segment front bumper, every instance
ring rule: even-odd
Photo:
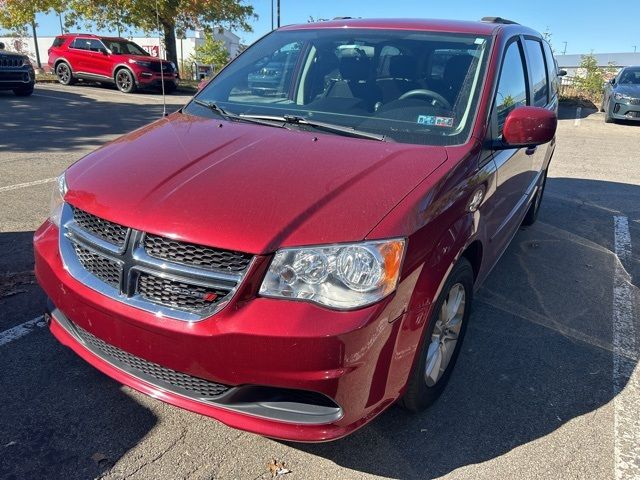
[[[152,72],[142,71],[136,75],[137,79],[137,82],[140,87],[160,87],[162,84],[162,78],[164,77],[165,86],[170,86],[177,87],[179,79],[177,73],[165,73],[161,78],[161,74],[157,72]]]
[[[35,84],[35,74],[31,69],[0,69],[0,90],[8,90],[29,88]]]
[[[612,96],[612,100],[610,108],[610,116],[615,119],[621,120],[640,121],[640,100],[634,100],[633,103],[630,101],[615,101]]]
[[[47,221],[34,236],[37,279],[54,304],[50,327],[53,335],[92,365],[118,381],[146,394],[179,407],[216,418],[229,426],[275,438],[297,441],[327,441],[345,436],[368,422],[400,396],[412,365],[419,330],[407,327],[415,321],[402,304],[411,295],[396,295],[375,306],[351,312],[333,312],[311,304],[261,298],[242,299],[242,294],[215,316],[195,323],[160,318],[131,306],[110,300],[74,279],[64,268],[58,251],[58,229]],[[114,348],[147,362],[196,378],[229,386],[237,392],[276,391],[285,408],[297,410],[296,415],[286,417],[273,412],[280,407],[270,398],[240,396],[210,400],[198,398],[130,370],[103,355],[78,335],[78,328]],[[293,399],[282,392],[307,392],[322,409],[291,405]],[[254,402],[267,407],[260,410],[246,404]]]

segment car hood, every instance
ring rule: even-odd
[[[104,146],[70,167],[67,173],[68,194],[65,199],[75,206],[111,221],[156,234],[207,245],[259,254],[273,251],[279,247],[362,240],[390,210],[422,180],[446,160],[446,150],[442,147],[421,146],[359,139],[335,135],[310,133],[238,122],[229,122],[175,113]]]
[[[126,59],[130,59],[139,61],[150,62],[160,62],[161,60],[156,57],[143,55],[123,54],[117,54],[120,56]],[[171,62],[164,60],[163,61],[162,59],[162,63],[167,64]]]
[[[636,98],[640,98],[640,85],[628,84],[617,84],[614,90],[617,94],[618,93],[631,96]]]

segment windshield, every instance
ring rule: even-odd
[[[312,121],[329,123],[381,135],[398,142],[437,145],[461,144],[466,141],[471,127],[488,57],[489,38],[484,36],[399,30],[347,29],[319,29],[315,30],[280,31],[268,35],[251,47],[222,71],[197,97],[202,102],[189,104],[184,112],[204,116],[212,116],[216,113],[201,103],[212,102],[231,114],[254,116],[294,116]]]
[[[622,84],[627,84],[640,85],[640,68],[627,68],[621,73],[619,83]]]
[[[136,44],[134,42],[122,40],[102,39],[102,41],[106,47],[114,54],[137,55],[150,56],[146,51]]]

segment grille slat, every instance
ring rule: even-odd
[[[73,212],[74,220],[79,227],[91,234],[105,241],[122,248],[127,238],[128,228],[112,222],[105,220],[74,207]]]
[[[206,287],[168,279],[144,273],[140,273],[137,289],[138,294],[150,301],[171,307],[189,311],[199,312],[213,307],[221,301],[230,291],[217,288]]]
[[[120,283],[121,268],[119,264],[114,261],[93,252],[92,251],[74,243],[73,246],[79,261],[85,269],[112,287],[119,289]]]
[[[213,382],[176,371],[138,357],[103,341],[87,331],[74,324],[75,329],[80,337],[91,350],[102,358],[118,366],[122,367],[128,372],[138,376],[152,378],[155,384],[158,380],[169,388],[179,393],[186,393],[203,398],[215,398],[227,392],[231,387],[226,385]]]
[[[163,260],[179,263],[211,270],[216,270],[232,272],[241,272],[245,270],[251,262],[252,256],[244,253],[217,249],[189,243],[178,241],[155,235],[147,234],[144,240],[144,247],[147,253],[153,257]]]

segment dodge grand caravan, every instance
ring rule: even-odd
[[[71,166],[58,180],[53,193],[50,216],[35,234],[36,276],[50,299],[46,318],[55,337],[96,368],[120,382],[170,404],[216,418],[230,426],[276,438],[298,441],[324,441],[346,436],[397,402],[414,412],[434,403],[449,379],[469,322],[473,296],[522,224],[531,225],[538,214],[555,141],[557,99],[556,72],[549,45],[533,30],[495,17],[479,22],[345,19],[285,27],[266,35],[234,60],[181,110],[109,143]],[[286,58],[269,95],[253,92],[248,82],[275,59]]]

